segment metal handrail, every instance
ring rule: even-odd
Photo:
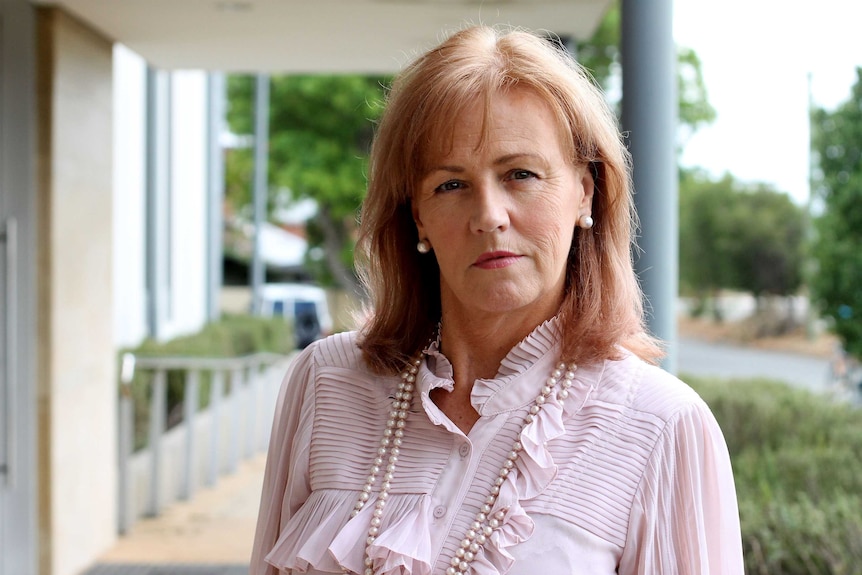
[[[121,381],[125,384],[130,383],[136,369],[154,370],[158,369],[169,370],[185,370],[189,369],[202,370],[228,370],[263,364],[274,363],[285,359],[290,356],[266,352],[257,353],[229,358],[188,357],[180,356],[140,356],[130,353],[124,353],[122,358]]]
[[[17,428],[16,418],[17,386],[17,310],[18,306],[17,295],[18,270],[17,235],[17,220],[9,217],[0,231],[0,240],[5,246],[5,256],[4,260],[6,284],[5,289],[5,322],[2,339],[5,348],[4,352],[5,372],[3,376],[3,385],[5,389],[0,389],[0,394],[3,394],[3,402],[0,406],[3,410],[2,417],[4,443],[3,448],[3,458],[0,462],[0,484],[10,488],[14,487],[16,474]]]
[[[119,417],[120,424],[119,461],[119,533],[126,533],[137,518],[132,498],[131,461],[133,454],[134,431],[132,383],[136,372],[145,371],[152,372],[148,437],[149,461],[149,489],[147,494],[146,515],[157,516],[165,503],[165,495],[160,485],[165,461],[162,439],[166,432],[167,372],[184,371],[183,421],[185,425],[183,465],[178,499],[190,499],[195,493],[194,465],[197,460],[196,422],[203,413],[198,409],[201,372],[212,373],[209,403],[212,425],[205,481],[210,487],[216,483],[220,470],[220,442],[223,437],[229,437],[227,472],[235,472],[241,457],[250,458],[255,452],[264,450],[268,439],[269,424],[257,412],[264,390],[273,396],[290,356],[264,352],[231,358],[177,357],[141,356],[130,353],[123,353],[120,370]],[[229,429],[225,432],[218,429],[221,416],[227,408],[231,408]],[[244,447],[239,446],[241,437],[245,438]],[[243,416],[247,425],[242,429]],[[279,378],[273,386],[274,377]]]

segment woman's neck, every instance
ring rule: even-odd
[[[481,378],[489,379],[495,377],[503,360],[512,348],[534,329],[536,325],[516,324],[509,320],[489,321],[480,321],[474,316],[468,321],[462,321],[457,317],[447,316],[444,311],[441,328],[440,341],[440,350],[447,357],[453,368],[454,389],[449,393],[440,388],[432,391],[431,398],[437,405],[466,435],[480,417],[470,402],[474,381]]]
[[[466,386],[471,388],[474,381],[479,378],[491,378],[495,377],[503,360],[510,351],[515,346],[534,330],[539,323],[535,318],[524,321],[511,317],[461,318],[456,315],[447,315],[444,310],[440,335],[441,351],[453,366],[456,386]]]

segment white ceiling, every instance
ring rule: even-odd
[[[161,68],[275,72],[344,72],[389,73],[397,70],[416,53],[437,43],[443,31],[456,29],[466,23],[511,24],[537,30],[546,30],[575,39],[589,37],[610,4],[610,0],[32,0],[40,4],[59,5],[110,39],[124,44],[147,59],[151,65]]]

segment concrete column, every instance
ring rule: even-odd
[[[114,287],[114,340],[117,347],[134,347],[146,337],[149,327],[148,321],[146,259],[147,168],[146,161],[146,91],[147,65],[142,57],[123,45],[116,44],[113,51],[114,157],[113,201],[114,247],[113,269]]]
[[[621,7],[621,47],[623,78],[622,126],[629,137],[629,146],[634,162],[635,201],[641,224],[640,253],[635,253],[636,269],[646,295],[649,327],[652,333],[667,343],[669,352],[662,367],[675,373],[677,362],[676,302],[678,283],[678,182],[676,150],[677,101],[676,84],[676,54],[672,31],[672,0],[623,0]]]
[[[267,219],[266,215],[268,190],[269,114],[270,80],[268,74],[258,74],[256,78],[255,101],[255,126],[253,202],[254,208],[254,226],[253,253],[251,271],[252,303],[252,314],[257,315],[261,314],[263,285],[266,281],[266,264],[262,253],[261,230]]]
[[[171,285],[173,229],[171,223],[172,173],[171,122],[171,73],[167,71],[148,68],[147,75],[146,115],[147,119],[146,148],[146,179],[147,183],[146,198],[146,257],[147,319],[149,336],[160,340],[165,338],[166,325],[171,318]]]
[[[219,302],[223,279],[222,275],[223,261],[223,210],[225,179],[224,154],[221,144],[221,137],[225,122],[226,79],[224,73],[209,73],[207,91],[208,105],[208,162],[208,178],[207,182],[208,194],[207,265],[207,321],[216,321],[221,313]]]
[[[37,14],[38,38],[38,260],[39,364],[38,368],[39,446],[40,572],[44,575],[73,575],[81,571],[116,541],[117,491],[117,398],[116,357],[113,343],[112,220],[112,43],[59,8],[39,7]]]

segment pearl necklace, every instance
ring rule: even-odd
[[[467,573],[473,560],[493,532],[502,526],[506,510],[502,509],[490,515],[505,480],[518,459],[523,448],[519,440],[526,426],[533,422],[558,384],[557,399],[562,403],[568,396],[577,366],[560,362],[553,370],[530,407],[515,441],[490,489],[489,493],[446,570],[446,575],[459,575]],[[409,362],[402,374],[385,429],[369,474],[350,516],[351,519],[358,515],[370,498],[373,486],[382,467],[386,463],[380,489],[367,533],[364,562],[364,575],[374,575],[373,564],[369,550],[380,531],[384,507],[389,497],[389,493],[403,439],[407,416],[412,402],[417,373],[422,360],[417,358]]]

